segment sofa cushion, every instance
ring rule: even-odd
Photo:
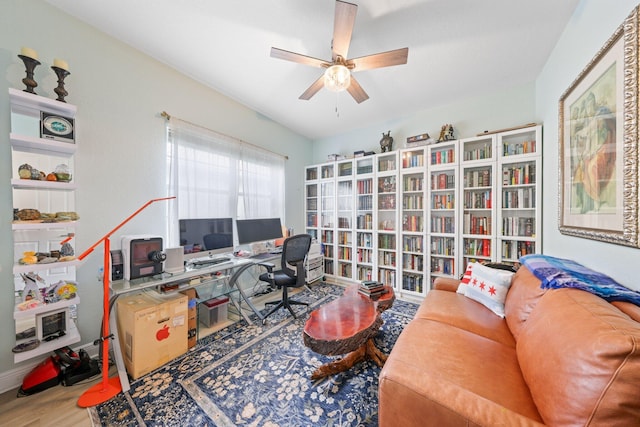
[[[428,297],[423,300],[415,315],[415,319],[422,319],[433,320],[466,330],[510,347],[515,347],[515,341],[504,319],[495,315],[481,304],[462,295],[453,292],[436,290],[431,290]]]
[[[512,284],[507,295],[505,302],[505,315],[506,321],[516,341],[520,333],[532,310],[533,310],[540,299],[547,291],[540,287],[541,282],[525,267],[520,267],[512,279]]]
[[[445,323],[419,318],[409,323],[402,332],[380,374],[379,415],[379,424],[405,426],[422,425],[531,425],[541,421],[519,367],[514,348]],[[434,297],[431,292],[427,299]]]
[[[497,315],[501,317],[505,317],[504,308],[504,302],[514,274],[515,273],[491,268],[478,263],[474,263],[469,282],[464,289],[464,295],[484,305]]]
[[[560,289],[546,292],[540,299],[528,318],[517,340],[517,354],[523,374],[538,409],[546,424],[557,426],[580,425],[637,425],[640,415],[640,325],[601,298],[584,291],[572,289]]]
[[[640,322],[640,306],[624,301],[615,301],[610,303],[616,307],[624,313],[637,322]]]

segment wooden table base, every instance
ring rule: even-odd
[[[386,292],[378,300],[373,300],[359,293],[359,285],[352,285],[346,289],[343,295],[335,300],[318,308],[312,312],[304,327],[303,340],[305,345],[318,353],[330,356],[345,355],[316,369],[311,376],[312,380],[320,379],[349,369],[360,362],[371,360],[382,368],[387,358],[375,345],[374,338],[377,334],[383,322],[380,313],[392,306],[395,296],[391,287],[386,287]]]
[[[313,373],[311,377],[312,380],[316,380],[338,373],[346,371],[357,364],[366,360],[371,360],[380,367],[383,367],[385,362],[386,362],[387,356],[375,346],[374,338],[370,338],[362,346],[343,357],[331,362],[325,364],[316,369]]]

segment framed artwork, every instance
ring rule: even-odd
[[[638,19],[638,7],[632,13],[610,38],[592,60],[562,95],[559,104],[559,227],[561,233],[569,235],[635,247],[640,246],[638,239]]]

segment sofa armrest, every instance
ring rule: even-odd
[[[434,285],[433,289],[453,292],[457,291],[460,281],[460,280],[453,278],[441,277],[437,277],[434,281]]]

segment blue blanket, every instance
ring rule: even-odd
[[[520,263],[528,268],[542,282],[541,286],[543,289],[574,288],[590,292],[610,302],[615,301],[625,301],[640,305],[640,293],[625,287],[608,276],[590,269],[574,261],[540,254],[533,254],[520,257]]]

